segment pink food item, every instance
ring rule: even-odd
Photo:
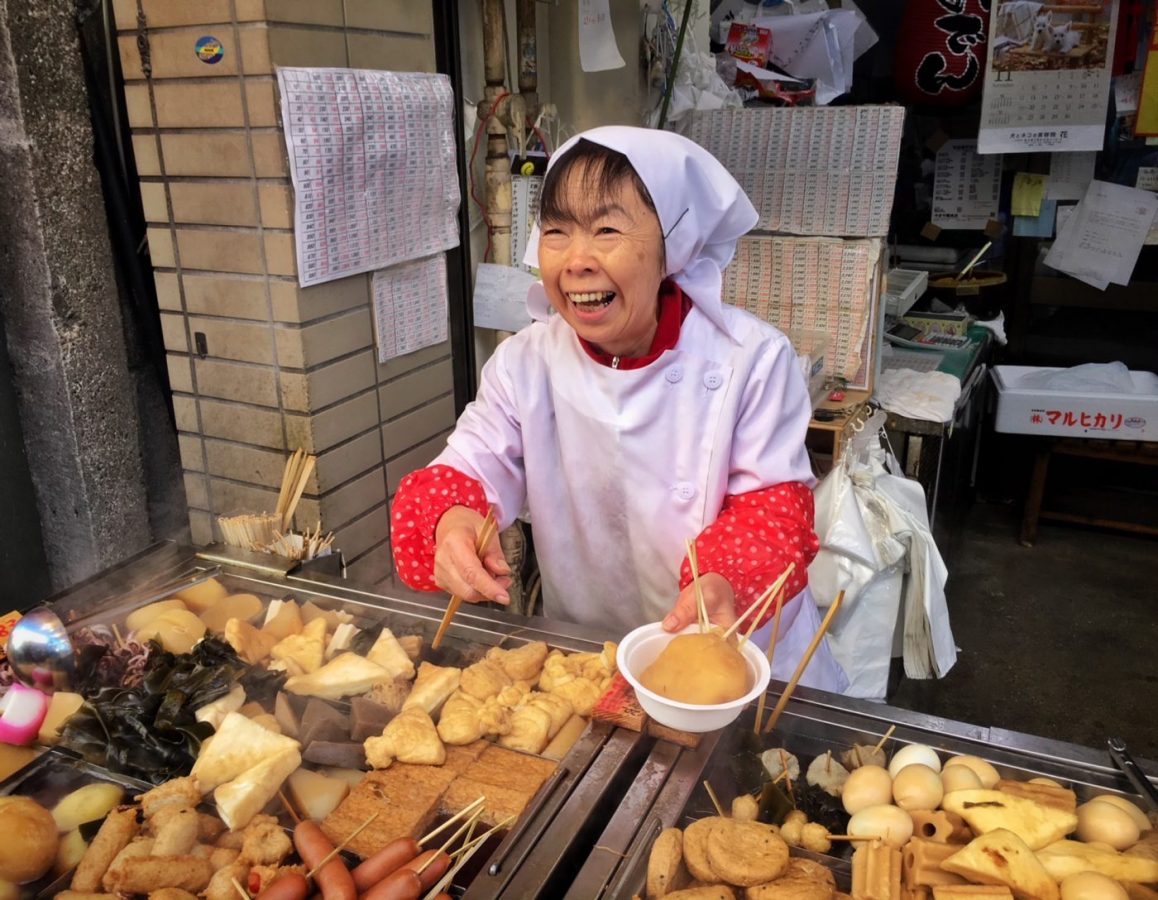
[[[49,707],[49,697],[40,691],[15,682],[11,685],[0,704],[0,742],[17,745],[23,745],[31,743],[35,740]]]

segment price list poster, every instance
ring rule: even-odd
[[[888,234],[905,110],[898,106],[841,107],[717,110],[695,115],[687,135],[717,157],[741,185],[759,213],[758,230],[805,235],[871,237]]]
[[[978,155],[976,140],[948,140],[938,149],[935,164],[931,222],[942,229],[983,230],[998,213],[1002,158],[998,155]]]
[[[723,273],[723,297],[786,333],[816,331],[828,337],[829,373],[845,378],[851,388],[864,389],[870,385],[871,340],[870,323],[874,321],[873,285],[881,249],[880,240],[849,240],[756,235],[748,235],[740,240],[735,257]]]
[[[446,75],[329,68],[279,68],[278,75],[284,128],[295,191],[295,235],[299,282],[304,287],[429,256],[458,245],[457,214],[460,200],[455,163],[453,91]]]
[[[978,151],[984,154],[1044,151],[1049,152],[1098,150],[1102,147],[1111,86],[1114,42],[1118,16],[1118,0],[1094,0],[1080,5],[1044,4],[1034,13],[1020,0],[998,0],[991,15]]]

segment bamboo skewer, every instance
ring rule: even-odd
[[[965,278],[972,269],[982,258],[992,246],[992,241],[988,241],[981,249],[966,265],[954,280],[958,282]]]
[[[518,817],[511,815],[457,850],[451,856],[459,856],[455,863],[431,889],[425,896],[425,900],[431,900],[445,890],[459,872],[492,834],[514,822]]]
[[[707,779],[702,782],[705,788],[711,801],[717,812],[718,816],[725,817],[724,811],[714,790]]]
[[[842,604],[845,592],[841,590],[833,602],[801,659],[793,675],[772,712],[763,730],[765,734],[770,733],[775,724],[793,693],[811,658],[827,631],[829,626]]]
[[[880,750],[886,742],[896,730],[896,726],[894,723],[881,738],[879,742],[873,748],[874,753]]]
[[[726,640],[736,632],[743,623],[754,611],[759,610],[746,629],[739,644],[750,638],[751,634],[756,630],[757,624],[764,615],[773,597],[781,588],[795,568],[795,563],[790,563],[786,569],[744,613],[724,632],[723,637]]]
[[[284,792],[285,791],[279,789],[278,796],[295,824],[301,823],[302,819]]]
[[[292,521],[294,513],[304,491],[309,478],[316,465],[316,456],[310,455],[306,457],[300,473],[289,499],[286,504],[282,516],[282,531],[288,530]]]
[[[707,632],[709,625],[709,620],[698,571],[698,560],[693,541],[686,539],[685,544],[693,581],[697,607],[697,615],[700,633]]]
[[[441,825],[438,826],[417,841],[421,845],[432,839],[458,821],[471,813],[474,809],[485,801],[485,795],[480,795],[476,800],[469,804]]]
[[[283,477],[275,510],[276,515],[284,516],[285,507],[291,494],[293,487],[297,482],[297,475],[300,469],[301,462],[305,454],[304,449],[298,448],[287,460],[283,473]]]
[[[871,835],[860,836],[846,835],[840,835],[826,834],[827,839],[831,841],[838,841],[859,842],[864,841],[868,842],[880,840],[879,836]]]
[[[495,532],[497,527],[493,506],[488,512],[478,535],[476,546],[476,552],[481,559]],[[462,602],[462,598],[457,595],[452,595],[431,645],[431,650],[439,647],[449,625]]]
[[[448,848],[465,833],[470,833],[483,813],[485,809],[480,807],[464,822],[460,826],[444,843],[436,852],[431,855],[417,872],[420,875],[431,862],[436,859],[439,853],[446,853]]]
[[[306,873],[305,878],[309,880],[328,863],[363,830],[367,827],[378,817],[380,813],[375,812],[328,853],[311,869]]]
[[[239,895],[244,900],[251,900],[250,896],[243,886],[239,882],[236,877],[231,877],[230,882],[231,880],[232,885]]]
[[[783,589],[778,599],[778,604],[774,616],[772,629],[766,653],[766,658],[768,662],[770,673],[780,628],[781,614],[783,607]],[[766,702],[766,692],[762,692],[759,698],[755,718],[754,733],[758,735],[761,729],[761,723]]]

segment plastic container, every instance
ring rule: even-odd
[[[1142,371],[1129,372],[1137,390],[1134,394],[1054,391],[1022,387],[1021,382],[1030,373],[1061,370],[1053,368],[1011,366],[996,366],[991,370],[998,395],[995,428],[997,432],[1110,440],[1158,441],[1158,374]]]
[[[724,704],[702,705],[678,702],[661,696],[642,686],[637,677],[652,664],[676,634],[665,632],[660,623],[652,623],[633,630],[620,642],[617,654],[617,664],[624,677],[634,689],[640,705],[647,714],[662,725],[683,731],[699,733],[712,731],[725,727],[737,718],[746,706],[766,690],[770,679],[770,669],[763,650],[747,640],[740,649],[747,663],[752,687],[744,696]],[[677,634],[691,633],[699,627],[693,624]]]

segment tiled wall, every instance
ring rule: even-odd
[[[274,66],[327,66],[434,71],[431,5],[415,0],[114,0],[125,88],[170,371],[193,538],[198,544],[212,541],[217,514],[274,509],[286,454],[299,445],[318,455],[317,470],[298,509],[298,524],[335,531],[354,578],[373,583],[390,572],[388,499],[405,473],[426,463],[440,450],[455,417],[449,343],[380,364],[376,361],[368,274],[301,290],[295,278],[292,189],[280,124]],[[195,43],[210,35],[225,45],[222,59],[209,65],[195,54]],[[145,78],[141,43],[145,45],[152,78]]]

